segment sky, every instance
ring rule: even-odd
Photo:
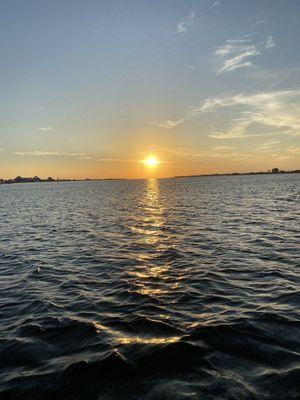
[[[0,8],[0,178],[11,178],[18,175],[69,178],[143,178],[210,173],[260,171],[276,167],[287,170],[300,168],[300,1],[294,0],[80,0],[1,0]],[[160,163],[156,166],[148,166],[140,162],[151,155],[157,157]]]

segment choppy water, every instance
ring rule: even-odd
[[[190,179],[53,183],[6,185],[0,187],[0,365],[1,399],[177,399],[300,399],[300,393],[300,249],[299,221],[300,217],[300,174],[279,176],[207,177]]]

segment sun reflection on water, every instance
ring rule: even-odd
[[[142,196],[140,200],[139,207],[140,214],[139,215],[138,226],[131,227],[132,231],[142,235],[142,241],[153,245],[158,242],[161,235],[161,229],[165,222],[164,213],[164,209],[160,197],[160,193],[159,182],[155,179],[149,179],[146,183],[145,189]]]
[[[121,337],[117,339],[117,343],[120,344],[167,344],[174,343],[180,340],[180,336],[175,336],[171,337],[167,337],[151,338],[131,337]]]
[[[104,332],[111,336],[113,340],[116,345],[139,344],[167,344],[174,343],[180,340],[182,338],[179,336],[153,337],[130,336],[126,336],[121,332],[117,330],[114,330],[95,321],[92,322],[98,333]]]
[[[164,195],[161,191],[161,184],[159,180],[149,179],[143,183],[143,187],[140,193],[140,197],[133,206],[134,212],[130,212],[125,227],[131,231],[130,240],[130,251],[134,264],[124,271],[123,278],[125,282],[126,291],[129,295],[129,300],[131,304],[148,302],[155,299],[158,308],[146,308],[142,318],[145,318],[145,325],[143,334],[123,331],[101,327],[112,337],[113,342],[117,345],[144,344],[165,344],[177,342],[181,338],[169,330],[158,334],[158,327],[160,323],[170,325],[169,317],[173,307],[177,302],[177,295],[180,291],[182,284],[183,268],[178,269],[174,260],[174,237],[168,226],[168,216],[169,212],[168,205],[165,201]],[[161,315],[159,306],[163,304],[168,304],[168,309]],[[141,318],[141,316],[137,314],[137,318]]]
[[[158,298],[168,294],[172,288],[171,280],[169,271],[171,267],[170,263],[159,260],[159,256],[163,251],[171,246],[165,227],[166,221],[166,209],[162,199],[162,195],[160,191],[160,184],[158,180],[154,179],[148,179],[145,184],[144,190],[139,203],[139,213],[137,217],[136,222],[131,228],[132,232],[137,235],[137,243],[147,247],[141,247],[145,250],[137,254],[137,265],[128,272],[131,287],[130,292],[138,293],[145,296],[149,296]]]

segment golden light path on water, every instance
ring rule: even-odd
[[[126,284],[130,287],[129,292],[151,298],[159,299],[170,294],[173,290],[178,288],[179,283],[183,276],[171,276],[171,266],[170,262],[156,262],[156,257],[172,247],[170,239],[164,228],[166,223],[166,207],[163,203],[158,180],[152,178],[145,181],[145,186],[137,206],[137,213],[127,226],[136,237],[136,244],[142,249],[136,256],[136,265],[127,272]],[[171,335],[155,337],[145,334],[145,336],[131,335],[125,336],[123,332],[115,330],[94,321],[95,328],[99,331],[104,331],[112,337],[116,345],[137,344],[165,344],[177,342],[181,337]],[[170,316],[163,314],[157,315],[157,320],[153,320],[148,315],[139,315],[155,322],[167,322]]]
[[[128,274],[136,278],[135,283],[137,293],[144,295],[159,297],[160,295],[167,294],[170,288],[167,284],[159,285],[162,281],[169,280],[168,272],[170,268],[169,263],[159,264],[155,263],[155,256],[163,252],[170,244],[166,245],[166,234],[163,229],[166,222],[166,209],[161,199],[159,181],[155,179],[147,179],[145,189],[139,205],[140,211],[138,222],[138,227],[134,226],[130,227],[133,232],[138,232],[140,236],[139,242],[146,250],[137,256],[139,267],[129,271]],[[159,287],[155,287],[152,281],[154,279],[158,282]],[[150,248],[150,252],[147,251]]]

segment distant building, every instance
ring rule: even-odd
[[[24,178],[20,176],[17,176],[14,180],[14,182],[18,183],[29,182],[31,182],[29,181],[33,178]]]
[[[40,178],[36,176],[32,178],[30,177],[25,177],[17,176],[14,180],[15,183],[24,183],[37,182],[41,182],[41,179]]]
[[[272,170],[272,174],[278,174],[279,173],[279,169],[277,168],[273,168]]]

